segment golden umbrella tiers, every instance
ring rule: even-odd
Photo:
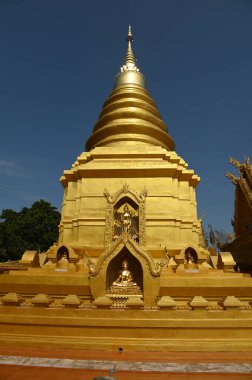
[[[124,64],[121,68],[121,72],[117,76],[115,82],[114,89],[103,106],[102,111],[97,122],[94,127],[93,131],[86,144],[86,150],[90,150],[98,146],[116,146],[125,145],[129,146],[144,145],[154,145],[161,146],[169,150],[174,150],[175,146],[174,141],[168,133],[167,128],[152,98],[149,94],[145,86],[145,79],[137,67],[131,45],[132,39],[131,29],[129,26],[129,32],[127,37],[128,45]]]

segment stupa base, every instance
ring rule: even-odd
[[[0,318],[1,327],[0,338],[0,343],[5,344],[63,348],[95,350],[118,350],[121,346],[124,350],[141,351],[170,351],[213,352],[252,351],[252,311],[243,312],[231,310],[211,312],[203,310],[184,311],[152,310],[119,310],[101,309],[85,310],[68,308],[53,310],[48,308],[36,307],[28,309],[5,306]]]

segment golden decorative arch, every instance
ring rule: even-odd
[[[121,235],[117,241],[112,244],[108,250],[101,254],[96,264],[96,267],[90,270],[90,275],[94,277],[99,274],[105,262],[109,261],[113,258],[125,247],[128,249],[131,254],[142,261],[143,259],[147,264],[147,266],[151,275],[155,277],[160,277],[160,272],[159,267],[155,264],[151,256],[141,247],[127,234]]]
[[[67,250],[68,254],[68,259],[70,263],[74,263],[77,262],[78,258],[78,256],[70,245],[62,243],[54,247],[53,248],[48,254],[48,259],[49,259],[53,262],[57,262],[59,258],[58,256],[58,252],[60,252],[65,249]]]
[[[123,260],[124,255],[122,251],[127,251],[128,255],[132,255],[141,267],[142,278],[141,282],[137,284],[142,288],[144,303],[144,307],[152,307],[155,305],[156,299],[159,293],[160,285],[160,271],[151,256],[138,244],[126,234],[121,235],[117,241],[111,244],[110,248],[103,253],[99,258],[96,264],[95,268],[91,269],[89,273],[90,275],[90,287],[91,293],[94,299],[97,299],[106,295],[108,290],[108,270],[110,270],[110,263],[117,257],[121,255],[121,260]],[[121,267],[121,261],[116,260],[118,267],[112,269],[119,271]],[[137,274],[133,271],[133,276]]]
[[[145,201],[147,194],[147,189],[145,188],[144,187],[143,191],[139,194],[132,189],[131,189],[127,183],[125,183],[121,189],[113,195],[110,194],[106,188],[105,187],[104,194],[109,202],[107,203],[114,204],[123,196],[127,194],[129,196],[138,203],[140,203],[145,202]]]
[[[196,251],[196,252],[199,258],[200,253],[199,251],[199,247],[194,245],[195,244],[186,244],[188,245],[184,245],[184,246],[180,251],[179,255],[184,255],[186,250],[189,248],[191,248]]]

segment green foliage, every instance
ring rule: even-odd
[[[30,208],[24,208],[19,212],[8,209],[3,210],[0,216],[0,261],[15,260],[20,259],[25,250],[29,250],[46,251],[58,238],[58,227],[60,220],[60,214],[55,207],[51,206],[51,204],[43,200],[35,202]]]

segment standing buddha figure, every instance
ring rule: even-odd
[[[132,218],[129,209],[127,205],[125,205],[124,208],[124,210],[121,217],[122,227],[122,231],[125,232],[129,233],[130,231],[132,220]]]

